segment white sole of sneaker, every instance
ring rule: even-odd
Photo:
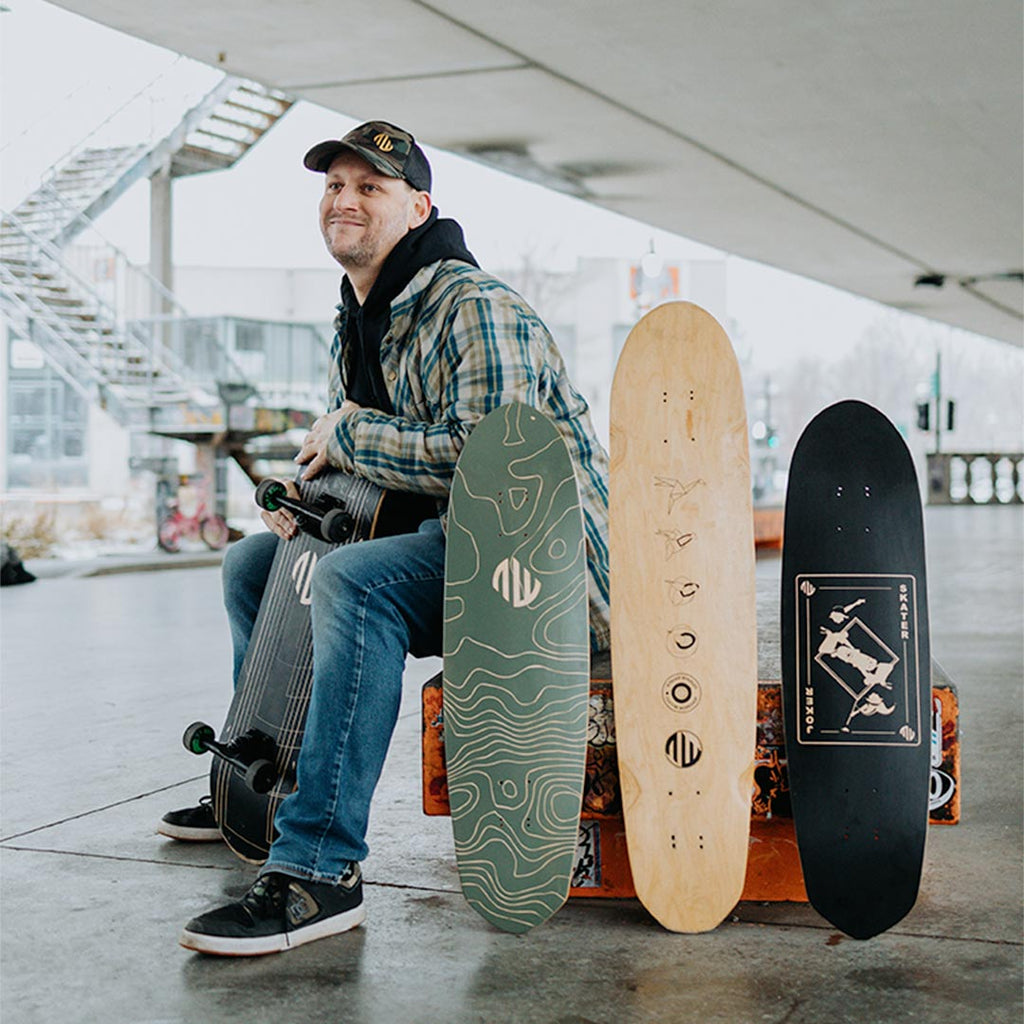
[[[223,837],[219,830],[214,830],[202,828],[190,828],[162,823],[157,828],[156,833],[175,840],[190,842],[209,842],[222,841]]]
[[[178,943],[185,948],[197,952],[211,955],[244,957],[265,955],[282,952],[319,939],[346,932],[361,925],[366,918],[365,906],[361,905],[349,911],[338,914],[290,932],[255,938],[240,938],[211,935],[184,930]]]

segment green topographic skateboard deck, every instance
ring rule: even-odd
[[[585,541],[577,483],[567,449],[553,422],[535,409],[516,403],[497,409],[480,422],[469,437],[456,471],[449,508],[446,577],[443,701],[448,782],[457,860],[464,894],[474,909],[499,929],[523,933],[553,915],[568,897],[584,786],[589,685],[589,635]]]

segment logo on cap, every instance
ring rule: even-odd
[[[374,144],[383,152],[391,152],[393,149],[393,144],[389,136],[385,133],[381,132],[373,137]]]

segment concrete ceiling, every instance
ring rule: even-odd
[[[1024,183],[1022,172],[1024,15],[1021,0],[637,0],[429,0],[291,0],[286,5],[272,0],[58,0],[67,9],[236,74],[256,79],[357,118],[381,117],[406,126],[426,143],[477,157],[684,236],[910,311],[1021,345]],[[914,284],[923,274],[944,282],[942,287]]]

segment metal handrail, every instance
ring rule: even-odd
[[[82,291],[97,313],[110,326],[121,331],[127,340],[135,342],[150,358],[150,374],[163,373],[175,378],[184,386],[189,377],[187,364],[172,351],[160,343],[154,332],[144,330],[142,321],[135,320],[126,322],[118,328],[119,321],[116,313],[90,283],[64,260],[61,250],[46,240],[35,236],[14,214],[3,214],[4,218],[15,228],[29,244],[29,266],[37,262],[32,256],[33,251],[40,252],[68,278],[76,287]],[[227,350],[222,350],[221,354],[231,372],[237,375],[238,380],[248,383],[240,366]]]
[[[83,229],[93,232],[104,244],[113,256],[122,261],[124,265],[144,281],[161,300],[168,305],[175,315],[187,318],[190,314],[175,295],[156,277],[145,268],[133,262],[124,251],[106,237],[97,227],[95,222],[85,214],[78,210],[48,181],[39,190],[52,197],[74,214],[75,219],[83,225]]]
[[[117,393],[118,389],[105,381],[100,371],[83,356],[66,337],[62,336],[48,317],[42,316],[18,294],[18,279],[5,264],[0,263],[0,301],[5,307],[13,322],[16,318],[14,314],[20,314],[22,320],[21,329],[28,340],[36,340],[35,330],[42,330],[57,347],[61,355],[59,359],[53,353],[50,363],[56,373],[75,391],[89,401],[95,400],[97,392],[101,392],[108,401],[113,398],[122,414],[122,418],[127,418],[128,404]],[[86,382],[92,383],[93,387],[88,387]]]
[[[206,73],[210,70],[202,67],[186,57],[178,55],[171,64],[147,82],[103,119],[75,141],[52,162],[50,166],[39,178],[40,184],[50,180],[58,173],[60,168],[80,152],[90,147],[94,140],[118,121],[127,121],[129,115],[137,111],[143,114],[151,111],[155,91],[161,82],[169,80],[187,66],[189,70]],[[165,131],[156,131],[151,127],[147,141],[152,142],[158,137],[164,137],[180,119],[176,116]],[[184,90],[187,95],[194,93],[200,98],[208,92],[208,86],[193,86]],[[7,149],[16,142],[20,145],[29,145],[24,140],[30,131],[8,144]],[[185,75],[179,75],[183,80]]]

